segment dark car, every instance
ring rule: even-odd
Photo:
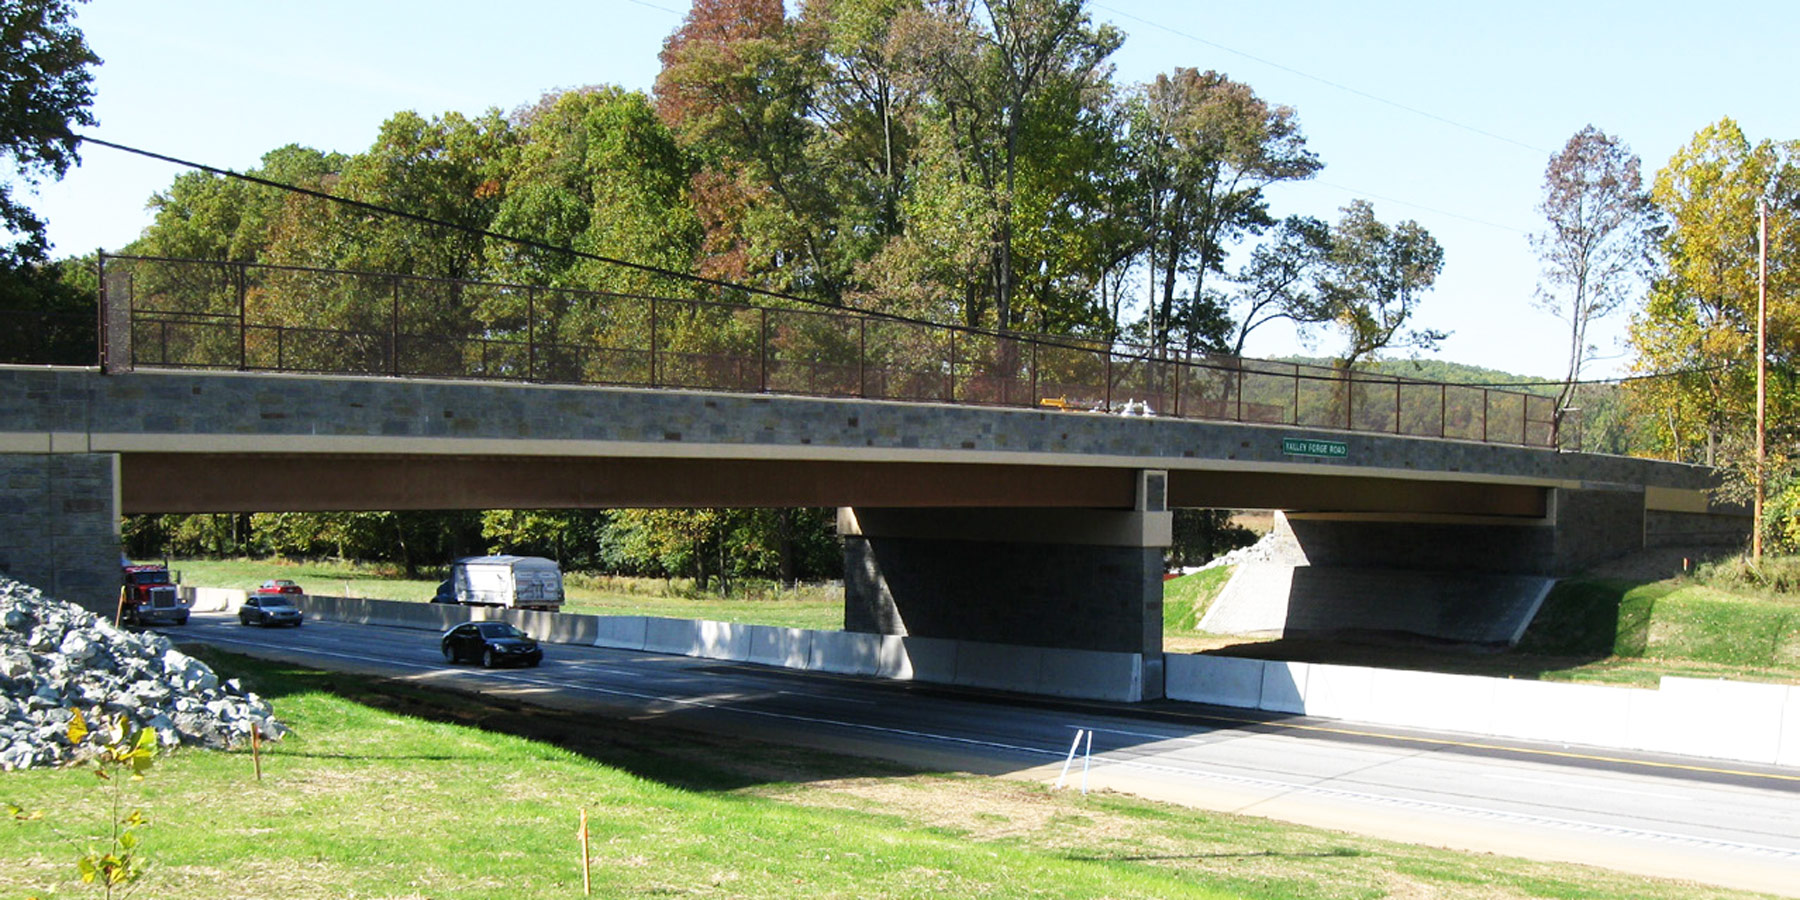
[[[248,597],[240,607],[239,614],[240,623],[247,626],[253,624],[264,626],[283,625],[301,626],[304,614],[285,596],[278,594],[257,594]]]
[[[542,660],[543,652],[536,641],[509,623],[496,621],[465,622],[444,632],[440,647],[447,662],[478,661],[484,666],[511,665],[537,666]]]
[[[272,595],[304,595],[304,591],[295,581],[284,579],[271,579],[264,582],[253,592],[257,595],[267,596]]]

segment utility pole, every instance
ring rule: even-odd
[[[1759,244],[1757,360],[1756,438],[1755,449],[1755,489],[1753,509],[1752,563],[1761,563],[1762,545],[1765,466],[1766,401],[1766,296],[1768,239],[1767,234],[1767,201],[1760,199],[1758,208],[1759,218],[1758,228]]]

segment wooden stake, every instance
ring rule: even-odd
[[[583,891],[585,897],[591,895],[590,861],[589,846],[589,832],[585,808],[580,809],[580,825],[578,832],[581,848],[581,860],[583,880]]]
[[[121,627],[122,619],[122,611],[128,594],[129,588],[122,585],[120,589],[117,606],[115,614],[115,628]]]
[[[260,757],[260,726],[253,725],[251,736],[251,740],[253,755],[253,761],[256,780],[260,782],[261,778]]]

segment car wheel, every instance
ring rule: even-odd
[[[299,628],[304,622],[300,620],[296,620],[293,624],[294,627]]]
[[[456,656],[451,646],[444,643],[441,647],[442,655],[447,663],[456,663]]]
[[[533,660],[528,663],[529,667],[534,668],[538,667],[541,663],[541,659],[539,660]]]
[[[483,667],[492,668],[495,666],[495,655],[491,649],[487,649],[483,651],[482,660]]]

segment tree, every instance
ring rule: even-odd
[[[1590,324],[1616,311],[1630,296],[1644,252],[1643,240],[1653,209],[1643,191],[1639,159],[1620,140],[1589,125],[1570,138],[1562,151],[1550,160],[1545,173],[1543,201],[1540,206],[1549,227],[1530,239],[1545,268],[1537,296],[1539,306],[1569,324],[1569,355],[1563,387],[1558,395],[1554,415],[1559,432],[1564,415],[1573,402],[1582,368],[1595,352],[1587,337]]]
[[[1066,208],[1062,198],[1078,201],[1102,154],[1082,149],[1070,157],[1072,143],[1090,141],[1101,132],[1088,126],[1105,111],[1102,101],[1110,94],[1110,69],[1104,63],[1123,39],[1111,26],[1093,26],[1080,0],[980,0],[934,0],[897,17],[891,42],[908,86],[929,98],[921,113],[921,183],[944,188],[920,197],[925,206],[912,215],[935,217],[934,227],[961,223],[960,235],[949,243],[956,263],[938,268],[956,272],[963,280],[941,291],[957,303],[963,323],[1007,330],[1031,325],[1030,306],[1016,302],[1022,274],[1048,267],[1050,259],[1019,257],[1017,235],[1055,229],[1043,213]],[[935,247],[913,247],[912,257],[931,261]]]
[[[1142,190],[1145,260],[1152,286],[1152,343],[1167,348],[1178,334],[1186,350],[1211,349],[1226,338],[1216,325],[1225,319],[1217,295],[1206,288],[1207,274],[1222,272],[1230,242],[1273,224],[1261,192],[1276,182],[1310,178],[1323,166],[1307,147],[1292,108],[1270,106],[1245,85],[1213,71],[1177,68],[1172,75],[1158,75],[1137,98],[1131,131]],[[1185,303],[1176,297],[1177,285],[1184,274],[1192,281]]]
[[[1347,373],[1370,355],[1393,346],[1432,350],[1448,334],[1431,329],[1405,330],[1443,266],[1443,250],[1419,223],[1410,220],[1391,227],[1375,218],[1371,203],[1358,199],[1342,209],[1340,221],[1332,229],[1326,272],[1318,288],[1347,344],[1337,363]]]
[[[0,161],[0,226],[13,240],[0,246],[0,277],[15,276],[21,266],[47,261],[49,247],[44,223],[13,195],[14,182],[33,187],[47,178],[59,180],[78,159],[76,127],[96,124],[89,107],[92,99],[92,67],[101,63],[73,22],[75,0],[0,0],[0,86]]]
[[[1633,320],[1630,332],[1635,371],[1665,376],[1630,382],[1638,414],[1656,424],[1659,450],[1670,458],[1728,467],[1740,488],[1748,484],[1753,466],[1757,287],[1757,205],[1768,201],[1770,254],[1768,268],[1771,456],[1792,459],[1800,439],[1800,389],[1793,374],[1800,357],[1800,142],[1750,141],[1735,122],[1727,118],[1701,129],[1657,174],[1650,195],[1666,222],[1656,242],[1657,273],[1644,308]]]
[[[266,260],[278,221],[291,204],[312,204],[320,202],[275,188],[205,172],[178,174],[167,190],[153,194],[148,204],[155,218],[142,237],[127,248],[130,253],[174,258],[255,262]],[[341,173],[349,157],[291,144],[263,154],[260,166],[246,173],[282,184],[317,190]]]
[[[1229,347],[1232,356],[1242,356],[1249,334],[1268,322],[1286,319],[1303,328],[1333,320],[1333,311],[1317,286],[1331,255],[1331,230],[1326,223],[1316,218],[1295,216],[1283,221],[1271,239],[1253,250],[1250,261],[1234,279],[1239,286],[1236,302],[1241,308]]]

